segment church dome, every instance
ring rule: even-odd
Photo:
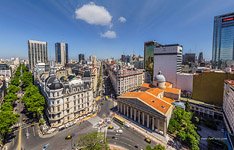
[[[156,75],[155,80],[159,83],[166,82],[166,80],[164,76],[161,72],[160,70],[159,73]]]

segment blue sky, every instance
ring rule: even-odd
[[[115,57],[120,57],[121,54],[130,54],[134,53],[143,55],[143,47],[144,41],[155,40],[163,44],[169,44],[178,43],[184,46],[184,52],[198,52],[203,51],[206,58],[210,59],[211,57],[213,26],[213,20],[214,16],[234,11],[234,0],[95,0],[91,1],[83,0],[39,0],[35,1],[23,0],[0,0],[0,57],[27,57],[27,40],[31,39],[35,40],[48,41],[49,57],[54,59],[54,43],[62,41],[69,43],[69,58],[77,58],[79,53],[83,53],[86,55],[96,55],[100,58]]]

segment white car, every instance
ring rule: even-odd
[[[119,129],[120,130],[116,130],[117,133],[123,133],[123,130]]]
[[[129,128],[131,126],[128,124],[124,124],[125,127]]]

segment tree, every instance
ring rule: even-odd
[[[104,139],[104,135],[103,133],[93,132],[91,133],[90,133],[80,136],[80,138],[78,140],[77,145],[76,147],[81,149],[84,150],[107,150],[109,149],[107,145],[107,143]]]
[[[200,137],[197,133],[196,129],[197,129],[195,125],[192,122],[193,114],[190,112],[186,111],[181,108],[177,107],[174,111],[171,119],[169,123],[168,131],[173,134],[177,136],[182,142],[188,145],[191,149],[195,150],[198,148]]]
[[[9,85],[9,87],[7,89],[7,93],[16,93],[21,89],[17,86],[13,85]]]
[[[165,147],[159,144],[155,146],[154,149],[155,150],[166,150]]]
[[[18,115],[13,113],[12,111],[0,111],[0,136],[1,140],[5,139],[6,135],[11,132],[11,126],[16,123],[18,119]]]
[[[146,146],[145,150],[166,150],[165,147],[160,144],[158,144],[153,147],[153,148],[149,145]]]
[[[186,111],[190,111],[191,110],[190,105],[188,99],[185,104],[185,109]]]
[[[16,99],[17,101],[17,95],[13,93],[9,93],[4,97],[5,101],[13,103]]]

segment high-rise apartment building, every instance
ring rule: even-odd
[[[160,45],[160,44],[154,41],[147,41],[149,42],[145,42],[144,45],[144,68],[145,70],[148,74],[151,81],[153,81],[153,75],[154,59],[154,51],[155,47]],[[148,78],[147,76],[146,78]]]
[[[47,42],[38,41],[32,40],[28,40],[28,51],[29,65],[31,70],[33,69],[36,64],[41,62],[42,63],[47,63],[48,61],[48,57]]]
[[[229,60],[234,60],[234,12],[232,13],[230,13],[214,17],[214,21],[213,38],[213,43],[212,60],[214,65],[220,67],[221,63],[226,61]]]
[[[78,55],[79,61],[80,62],[78,63],[83,64],[85,60],[85,58],[84,54],[80,54]]]
[[[183,56],[183,64],[186,64],[195,63],[196,55],[195,53],[185,53]],[[199,56],[200,56],[200,55],[199,54]]]
[[[60,42],[62,43],[55,43],[55,60],[57,64],[62,64],[60,65],[65,66],[68,62],[68,44],[66,43]]]
[[[234,104],[233,98],[234,96],[234,80],[225,80],[224,85],[223,102],[223,112],[224,120],[226,127],[227,131],[233,134],[234,134]]]
[[[156,48],[154,50],[154,77],[156,76],[158,72],[162,71],[168,82],[170,82],[174,85],[176,85],[177,75],[177,73],[180,73],[182,69],[181,64],[182,66],[182,52],[183,48],[181,45],[177,44],[172,44],[170,45],[164,45],[156,46]]]

